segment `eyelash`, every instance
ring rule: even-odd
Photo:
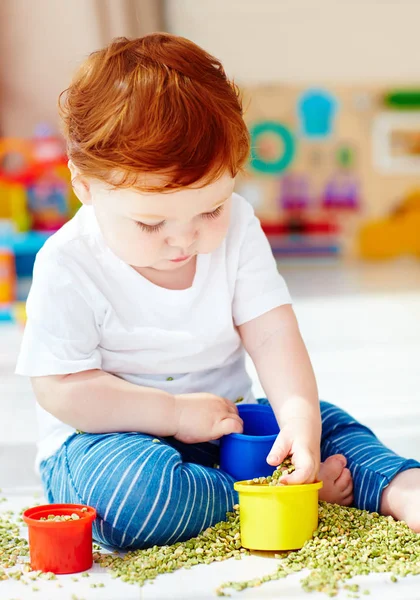
[[[208,213],[203,213],[201,216],[202,218],[207,219],[215,219],[219,217],[223,210],[223,206],[224,205],[220,206],[213,211]]]
[[[136,222],[136,224],[142,231],[150,233],[155,233],[161,230],[166,221],[162,221],[162,222],[155,225],[148,225],[141,222]],[[205,219],[217,219],[223,211],[223,206],[220,206],[211,212],[202,214],[201,217]]]
[[[136,222],[136,224],[142,231],[150,233],[155,233],[159,231],[163,226],[165,223],[165,221],[162,221],[162,222],[155,225],[148,225],[141,222]]]

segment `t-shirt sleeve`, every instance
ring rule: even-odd
[[[32,285],[27,302],[27,321],[16,368],[16,374],[30,376],[42,376],[74,373],[101,367],[101,357],[98,349],[99,341],[99,328],[92,304],[89,283],[83,279],[83,274],[79,274],[58,260],[50,257],[44,257],[41,251],[36,260]]]
[[[233,319],[236,326],[241,325],[279,306],[292,303],[291,298],[285,281],[279,272],[269,243],[251,206],[247,204],[245,233],[242,239],[240,250],[233,302]]]

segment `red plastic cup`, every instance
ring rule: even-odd
[[[76,573],[90,569],[93,563],[92,548],[92,523],[96,517],[96,510],[92,507],[76,504],[50,504],[29,508],[23,514],[23,519],[28,526],[31,569],[58,574],[65,574]],[[70,515],[74,513],[78,515],[80,519],[65,521],[40,521],[41,516],[47,518],[49,514],[60,515]],[[88,509],[82,512],[81,508]]]

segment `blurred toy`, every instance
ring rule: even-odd
[[[384,104],[392,109],[405,111],[410,110],[419,110],[420,106],[420,89],[411,88],[413,89],[398,89],[392,90],[388,92],[384,95]]]
[[[16,274],[14,253],[8,248],[0,248],[0,321],[8,321],[12,319],[12,304],[16,298]]]
[[[26,186],[29,181],[29,174],[34,170],[34,162],[30,147],[26,140],[4,138],[0,140],[0,219],[10,219],[16,230],[17,231],[25,231],[29,229],[30,225],[30,216],[27,209],[27,205]]]
[[[308,177],[302,174],[291,173],[284,176],[282,180],[279,202],[279,206],[280,210],[290,211],[293,210],[304,210],[309,208],[311,202]]]
[[[404,255],[412,255],[420,257],[420,188],[411,192],[391,214],[383,218],[366,223],[359,232],[359,247],[360,255],[366,259],[389,259]]]
[[[50,168],[35,181],[29,185],[27,191],[28,205],[32,218],[32,227],[36,230],[57,230],[67,221],[69,213],[68,198],[68,184],[54,168]]]
[[[26,324],[26,303],[22,301],[18,302],[18,288],[16,264],[16,257],[14,251],[10,248],[0,248],[0,322],[15,322],[22,326]]]
[[[298,115],[300,123],[301,134],[312,139],[322,139],[326,138],[332,134],[334,127],[334,122],[338,106],[338,102],[331,92],[321,89],[310,89],[301,95],[298,101]]]
[[[36,255],[50,234],[57,230],[77,212],[79,204],[71,185],[71,177],[68,169],[64,143],[60,137],[54,135],[50,128],[44,125],[39,125],[32,139],[22,139],[6,138],[0,139],[0,321],[15,321],[22,325],[25,323],[25,302],[31,283],[33,266]]]
[[[37,165],[42,165],[36,176],[30,183],[27,189],[28,201],[28,207],[33,219],[32,226],[34,230],[53,231],[59,229],[69,218],[69,194],[71,187],[66,165],[67,161],[62,140],[54,136],[50,128],[44,125],[39,125],[32,140],[32,150],[34,159]]]
[[[25,140],[9,138],[0,139],[0,219],[10,219],[18,233],[32,229],[43,231],[55,231],[77,212],[78,204],[72,189],[70,175],[67,168],[67,160],[63,141],[52,133],[46,126],[38,126],[34,138]]]
[[[14,321],[22,327],[26,324],[27,315],[26,314],[26,303],[24,302],[17,302],[14,304],[13,311]]]
[[[336,176],[326,183],[323,200],[323,207],[326,209],[357,209],[359,205],[359,185],[351,175],[341,174],[342,175]]]
[[[7,248],[0,248],[0,304],[10,304],[16,299],[16,280],[15,261],[13,252]]]
[[[354,153],[353,149],[347,146],[342,146],[337,150],[336,159],[338,166],[338,171],[326,184],[322,201],[323,208],[327,209],[331,209],[346,210],[344,209],[357,210],[360,206],[360,186],[352,171],[354,160]]]
[[[275,222],[266,222],[262,221],[262,227],[270,243],[273,253],[277,258],[294,257],[335,257],[339,255],[341,250],[338,240],[338,236],[339,230],[337,224],[331,221],[323,220],[316,218],[290,213],[288,217],[283,220]]]
[[[279,122],[275,121],[268,121],[264,120],[253,124],[250,129],[251,143],[251,166],[256,172],[272,176],[276,176],[287,170],[294,160],[296,150],[296,139],[290,128]]]

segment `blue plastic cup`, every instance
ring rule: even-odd
[[[238,481],[271,475],[275,468],[267,464],[266,459],[279,432],[279,428],[273,411],[270,406],[257,404],[243,404],[238,406],[238,412],[243,421],[243,434],[235,433],[222,437],[220,443],[220,468],[228,473]]]

